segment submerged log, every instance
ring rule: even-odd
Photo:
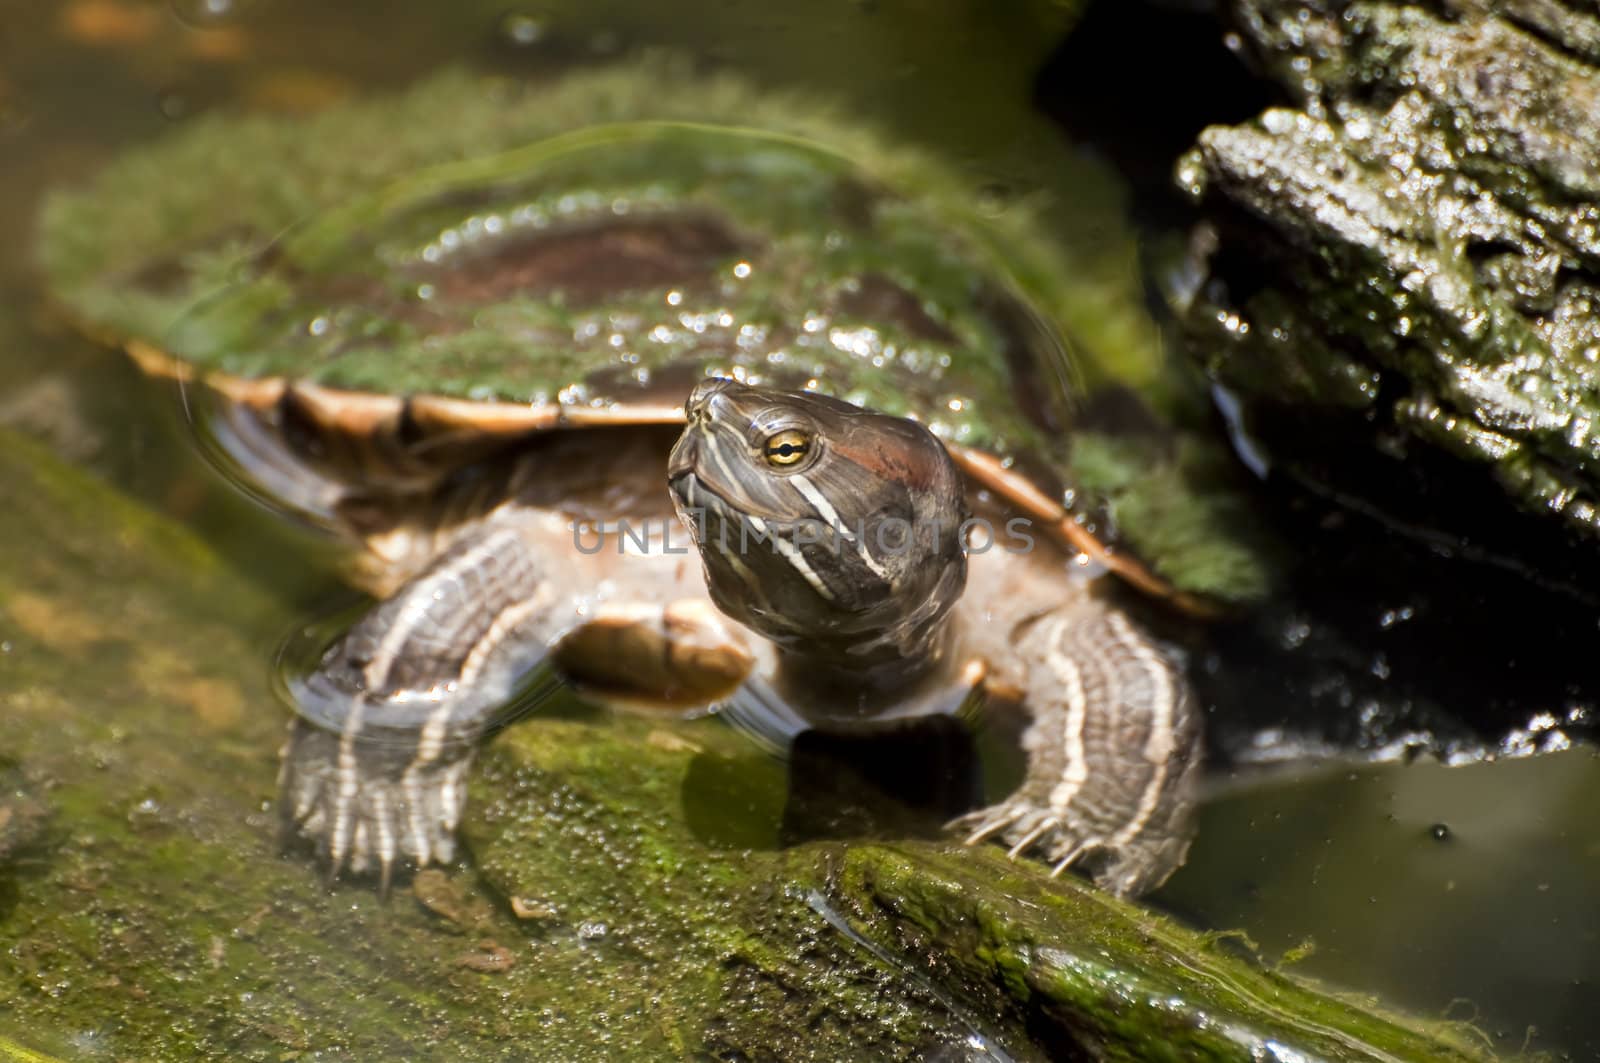
[[[932,842],[779,844],[784,772],[716,721],[668,725],[597,717],[574,708],[527,721],[498,738],[477,771],[468,836],[476,863],[423,873],[384,904],[366,882],[325,885],[307,860],[278,852],[274,798],[275,752],[287,715],[274,698],[266,664],[290,617],[189,534],[9,435],[0,441],[0,690],[7,733],[6,808],[29,810],[0,866],[0,1058],[233,1058],[661,1059],[1168,1058],[1482,1059],[1465,1031],[1391,1016],[1263,968],[1170,920],[999,853]]]
[[[1215,380],[1243,404],[1243,428],[1273,461],[1338,496],[1446,547],[1484,553],[1580,593],[1593,575],[1593,543],[1600,534],[1600,168],[1600,21],[1586,4],[1441,0],[1418,4],[1234,0],[1235,42],[1297,102],[1239,126],[1208,128],[1178,167],[1178,178],[1208,218],[1199,243],[1213,244],[1208,278],[1186,294],[1185,322],[1195,350]],[[1535,517],[1497,521],[1514,506]]]

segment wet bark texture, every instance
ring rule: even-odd
[[[912,1059],[1171,1058],[1476,1059],[1468,1030],[1431,1028],[1331,996],[1241,958],[1237,951],[1073,880],[1049,881],[1038,867],[934,842],[780,844],[785,773],[715,721],[679,726],[615,721],[572,708],[523,722],[496,740],[477,770],[468,836],[476,864],[422,874],[385,904],[363,883],[325,886],[307,860],[277,850],[273,774],[286,714],[272,695],[267,663],[291,617],[193,537],[9,435],[0,444],[0,696],[6,733],[0,810],[0,1059],[15,1059]]]
[[[1184,319],[1194,348],[1216,380],[1243,401],[1246,429],[1281,465],[1400,526],[1453,548],[1485,552],[1580,593],[1600,525],[1600,118],[1600,15],[1589,3],[1445,0],[1415,4],[1234,0],[1228,5],[1240,50],[1296,102],[1240,126],[1208,128],[1178,166],[1178,179],[1209,219],[1197,235],[1197,248],[1209,251],[1209,277],[1190,292]],[[1513,517],[1509,533],[1488,526],[1513,507],[1538,518]]]

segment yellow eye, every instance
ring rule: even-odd
[[[764,453],[767,461],[771,466],[782,467],[791,466],[800,462],[810,450],[811,440],[805,433],[795,430],[784,430],[774,434],[767,439],[764,446]]]

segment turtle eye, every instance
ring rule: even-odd
[[[777,432],[767,438],[763,446],[763,451],[768,464],[775,467],[785,467],[794,466],[804,459],[811,449],[811,439],[806,433],[792,429]]]

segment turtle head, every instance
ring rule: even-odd
[[[824,395],[744,385],[730,380],[708,379],[697,386],[686,404],[688,424],[669,457],[669,482],[678,511],[696,537],[712,598],[724,613],[786,648],[854,672],[924,654],[965,585],[966,562],[959,535],[966,514],[961,476],[942,444],[924,427],[907,419],[875,413]]]

